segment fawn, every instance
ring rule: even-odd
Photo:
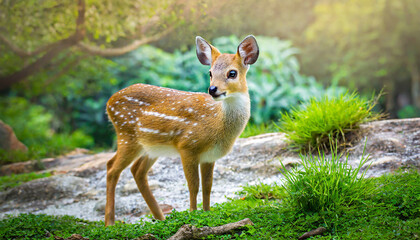
[[[180,91],[166,88],[143,84],[136,84],[128,87],[114,94],[107,103],[107,113],[114,126],[117,136],[117,151],[114,157],[107,162],[107,175],[105,221],[106,226],[113,225],[115,220],[115,190],[120,174],[128,165],[134,161],[131,170],[139,190],[155,218],[161,220],[165,218],[148,185],[147,173],[159,156],[180,156],[189,191],[190,203],[190,210],[197,210],[196,200],[199,189],[199,167],[200,165],[203,200],[203,210],[210,211],[210,194],[212,186],[214,165],[216,160],[227,154],[231,149],[236,139],[244,129],[250,117],[250,100],[246,80],[246,74],[250,65],[256,62],[259,54],[259,49],[255,38],[250,35],[239,44],[236,54],[221,54],[219,50],[200,37],[196,37],[196,50],[199,61],[204,65],[211,65],[209,94]]]

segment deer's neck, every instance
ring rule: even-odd
[[[249,119],[250,115],[250,100],[248,92],[243,93],[236,93],[232,94],[227,98],[223,100],[222,106],[224,113],[224,129],[225,133],[229,134],[234,138],[238,137],[245,127]]]

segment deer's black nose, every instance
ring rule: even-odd
[[[216,96],[217,88],[216,86],[210,86],[208,90],[209,94],[213,96],[214,98]]]

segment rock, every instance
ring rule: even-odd
[[[15,174],[19,174],[32,172],[37,171],[44,169],[43,165],[41,162],[37,161],[28,161],[26,162],[21,162],[5,165],[0,167],[0,176]]]
[[[138,193],[140,193],[138,189],[137,185],[134,179],[132,177],[122,188],[120,191],[122,195],[128,195]],[[152,180],[148,182],[150,190],[153,191],[161,187],[160,183],[158,181]]]
[[[88,182],[85,179],[77,177],[65,175],[58,175],[50,177],[39,179],[34,180],[23,184],[19,186],[9,190],[4,193],[2,201],[0,204],[4,201],[13,201],[16,203],[24,203],[36,201],[44,201],[57,200],[57,199],[74,197],[82,192],[86,191]]]
[[[4,149],[8,151],[15,150],[22,151],[26,152],[28,150],[26,146],[18,140],[16,136],[11,127],[0,120],[0,148]]]
[[[94,207],[94,210],[102,214],[104,214],[105,213],[106,199],[102,199],[98,200]]]
[[[7,175],[14,174],[27,173],[35,171],[43,170],[51,172],[64,173],[70,172],[73,175],[81,177],[88,177],[93,174],[99,171],[106,169],[106,162],[116,153],[98,153],[100,154],[91,155],[81,154],[66,156],[55,158],[48,158],[46,159],[15,163],[7,165],[0,167],[0,175]]]
[[[138,188],[134,179],[131,179],[122,187],[121,192],[122,195],[127,195],[135,193],[139,193],[139,192]]]

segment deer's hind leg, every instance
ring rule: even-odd
[[[142,152],[142,148],[141,145],[135,144],[128,144],[124,145],[119,145],[117,152],[112,159],[107,162],[106,195],[105,218],[105,226],[113,225],[115,222],[115,191],[121,172],[131,163],[136,159],[137,159]]]
[[[143,155],[135,162],[131,168],[131,171],[135,179],[138,188],[147,204],[153,215],[155,219],[164,220],[165,218],[162,211],[159,206],[151,191],[148,183],[147,174],[152,165],[156,162],[157,158],[152,158],[146,155]]]

